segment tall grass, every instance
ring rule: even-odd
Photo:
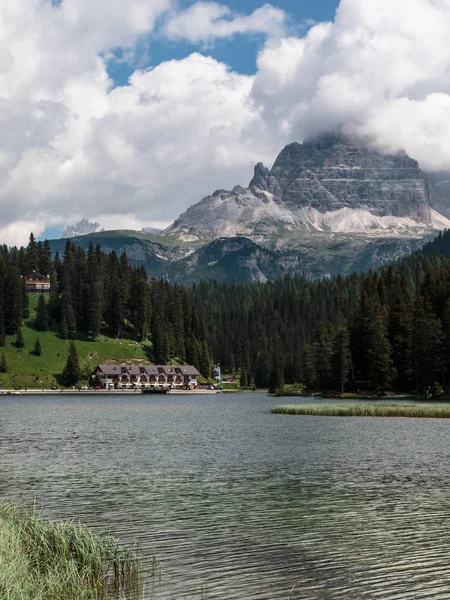
[[[422,418],[450,418],[450,405],[405,405],[383,404],[356,404],[314,404],[277,406],[272,409],[272,413],[277,414],[321,416],[348,417],[399,417]]]
[[[133,551],[119,547],[118,542],[111,537],[101,538],[82,525],[71,522],[46,522],[34,511],[27,511],[9,503],[0,502],[0,600],[136,600],[142,597],[142,580],[139,559]]]

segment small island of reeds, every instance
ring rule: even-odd
[[[277,414],[315,416],[344,417],[398,417],[421,418],[450,418],[450,404],[440,405],[411,405],[389,404],[350,403],[348,404],[315,404],[293,405],[283,405],[274,407],[271,412]]]
[[[34,511],[28,511],[10,503],[1,502],[0,507],[0,598],[12,600],[136,600],[142,597],[142,582],[139,559],[130,549],[122,549],[114,538],[97,536],[83,525],[64,521],[48,522],[44,520]]]

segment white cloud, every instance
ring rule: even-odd
[[[450,103],[450,47],[447,41],[450,24],[450,0],[366,0],[342,0],[334,23],[320,24],[312,28],[304,38],[285,39],[268,44],[260,54],[254,89],[254,100],[263,107],[263,121],[275,132],[283,131],[289,137],[299,139],[325,130],[340,129],[349,134],[363,137],[377,146],[391,150],[405,149],[428,169],[450,169],[450,121],[446,116]]]
[[[31,226],[37,234],[46,227],[84,217],[97,220],[104,226],[141,226],[168,222],[209,192],[249,181],[253,164],[260,160],[270,162],[285,143],[328,129],[340,128],[349,133],[364,136],[378,146],[394,151],[403,147],[429,169],[450,168],[450,47],[446,39],[450,24],[450,0],[342,0],[334,23],[314,25],[304,37],[270,37],[258,57],[258,72],[253,76],[240,75],[214,59],[197,53],[177,61],[166,62],[149,71],[135,70],[127,86],[112,88],[103,56],[109,56],[118,45],[129,54],[161,18],[169,18],[162,29],[171,37],[205,42],[239,33],[271,33],[284,23],[284,13],[265,5],[247,17],[233,13],[218,3],[198,3],[174,17],[172,0],[64,0],[59,8],[47,0],[18,0],[0,3],[0,242],[26,242]],[[203,16],[195,23],[192,14]]]
[[[183,39],[193,43],[206,42],[219,38],[227,38],[238,34],[261,33],[269,36],[282,37],[285,27],[286,15],[283,11],[268,4],[262,6],[249,15],[234,14],[227,6],[213,2],[197,2],[185,10],[173,16],[166,25],[165,32],[170,39]]]

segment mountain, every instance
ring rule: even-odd
[[[150,227],[145,227],[140,230],[144,233],[147,233],[155,235],[159,235],[161,234],[163,230],[161,229]]]
[[[435,237],[439,231],[450,227],[450,190],[450,176],[444,174],[431,176],[423,172],[416,161],[405,154],[385,154],[335,135],[326,135],[303,144],[291,143],[283,149],[270,170],[260,163],[255,168],[249,187],[236,186],[231,191],[218,190],[191,207],[163,232],[103,232],[73,238],[74,243],[86,247],[91,239],[107,250],[126,251],[132,263],[145,265],[150,275],[185,283],[211,278],[219,280],[250,281],[264,281],[276,278],[286,273],[302,273],[312,278],[348,273],[355,270],[368,270],[413,252]],[[51,245],[61,251],[64,245],[60,243]]]
[[[84,218],[74,224],[67,226],[63,233],[61,237],[65,239],[67,238],[94,233],[100,231],[100,227],[99,223],[95,222],[91,222]]]
[[[230,191],[220,190],[205,198],[182,214],[165,233],[185,242],[210,241],[219,237],[247,236],[257,242],[279,247],[307,232],[366,233],[376,237],[388,237],[394,235],[415,235],[434,229],[450,228],[450,221],[431,207],[427,177],[416,161],[404,154],[388,155],[353,144],[340,137],[330,135],[302,144],[294,143],[285,147],[277,158],[271,170],[259,163],[248,188],[237,186]]]

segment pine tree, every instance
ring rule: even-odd
[[[29,243],[26,249],[25,256],[25,262],[27,274],[30,274],[38,269],[38,247],[33,233],[31,233],[29,239]]]
[[[3,307],[1,301],[0,304],[0,347],[1,347],[5,346],[6,338],[5,330],[4,321]]]
[[[271,358],[271,364],[269,380],[269,393],[274,394],[283,387],[284,383],[283,371],[283,367],[280,354],[275,349]]]
[[[305,343],[302,350],[303,368],[302,368],[304,376],[304,382],[307,389],[314,389],[316,381],[315,363],[314,358],[313,351],[310,344]]]
[[[22,305],[23,303],[22,315],[23,319],[27,319],[29,316],[29,300],[28,295],[25,284],[25,281],[22,277]]]
[[[16,332],[16,339],[14,343],[17,348],[23,348],[24,346],[24,340],[23,336],[22,327],[23,326],[19,325]]]
[[[52,253],[50,244],[48,240],[43,241],[38,243],[38,271],[45,276],[50,276],[52,269]]]
[[[327,389],[330,385],[332,373],[333,341],[330,332],[329,324],[325,323],[320,323],[316,335],[316,340],[313,346],[313,351],[316,379],[315,386],[319,389]]]
[[[42,349],[39,337],[37,337],[35,343],[33,353],[37,356],[41,356],[42,352]]]
[[[8,372],[8,368],[5,352],[2,352],[1,356],[0,357],[0,373],[6,373]]]
[[[270,365],[265,348],[258,355],[254,371],[255,375],[255,385],[259,388],[267,388],[269,384]]]
[[[351,368],[350,338],[347,326],[340,326],[336,332],[334,342],[334,354],[333,358],[334,372],[334,378],[340,390],[341,394],[344,392],[344,388],[349,379]]]
[[[65,316],[63,316],[62,320],[60,325],[59,334],[62,339],[68,339],[68,327],[67,322]]]
[[[80,376],[80,367],[76,348],[75,343],[71,340],[69,347],[69,353],[65,368],[64,369],[62,375],[64,384],[67,386],[73,386],[77,383]]]
[[[48,320],[48,314],[47,307],[44,295],[42,293],[39,297],[38,304],[36,312],[35,327],[37,331],[47,331],[49,323]]]
[[[56,270],[52,270],[50,276],[50,286],[49,299],[47,305],[47,309],[50,320],[59,322],[61,318],[61,301],[58,286],[58,282]]]
[[[249,383],[248,380],[248,376],[247,369],[245,363],[242,366],[241,370],[240,379],[240,387],[248,387]]]
[[[200,351],[199,362],[200,362],[199,366],[199,370],[202,375],[205,379],[209,379],[211,376],[211,361],[208,346],[206,338],[201,345]]]
[[[63,301],[63,305],[62,310],[63,320],[65,320],[67,328],[67,339],[75,339],[77,334],[76,321],[72,304],[71,300],[69,296],[64,296]]]
[[[413,342],[412,346],[414,373],[417,391],[420,393],[426,393],[428,388],[433,389],[436,381],[440,377],[443,359],[443,346],[442,323],[433,312],[430,299],[425,295],[417,298],[414,314]]]

